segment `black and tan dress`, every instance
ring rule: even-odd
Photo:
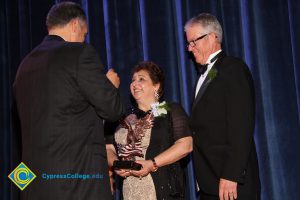
[[[179,104],[173,103],[169,105],[171,109],[166,116],[154,117],[149,110],[149,112],[145,112],[135,107],[131,108],[129,113],[116,130],[112,141],[116,147],[119,158],[125,160],[145,160],[153,158],[173,145],[176,140],[185,137],[190,136],[190,131],[187,122],[187,116],[185,112]],[[145,199],[149,200],[174,199],[184,199],[185,179],[183,170],[186,165],[185,159],[181,159],[181,160],[172,164],[159,168],[158,172],[150,173],[142,178],[131,176],[123,180],[123,186],[122,188],[124,200],[136,200]]]

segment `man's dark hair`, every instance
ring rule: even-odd
[[[46,25],[48,30],[49,30],[55,27],[62,27],[69,23],[72,19],[79,18],[80,20],[85,22],[86,20],[86,16],[83,10],[79,4],[72,2],[63,2],[53,5],[48,13],[46,21]]]

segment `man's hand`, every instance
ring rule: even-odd
[[[219,189],[219,196],[220,200],[232,200],[237,199],[237,182],[235,182],[220,178]]]
[[[113,70],[115,69],[111,69],[107,72],[106,76],[116,88],[119,88],[120,82],[120,77],[119,79],[118,74]]]

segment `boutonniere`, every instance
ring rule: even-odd
[[[164,101],[160,103],[158,102],[151,104],[151,111],[154,117],[164,117],[170,109],[169,105]]]
[[[208,77],[210,81],[211,81],[216,78],[218,71],[214,68],[212,68],[208,73]]]

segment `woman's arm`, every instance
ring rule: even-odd
[[[115,148],[113,144],[106,144],[107,156],[108,162],[108,166],[111,168],[113,166],[113,162],[114,160],[118,160],[118,159]]]
[[[161,167],[166,165],[171,164],[179,160],[184,157],[193,150],[193,141],[191,136],[187,136],[189,137],[184,137],[179,139],[169,148],[163,152],[158,155],[154,158],[158,167]]]
[[[109,169],[110,186],[112,194],[113,194],[114,190],[114,182],[115,182],[114,180],[112,166],[113,165],[113,161],[117,159],[116,151],[113,145],[111,144],[106,144],[107,157]]]
[[[153,158],[157,166],[155,167],[153,160],[137,161],[139,163],[143,165],[142,170],[133,172],[133,175],[140,176],[146,176],[150,172],[156,171],[157,167],[160,167],[171,164],[179,160],[184,157],[193,150],[193,140],[191,136],[190,131],[188,124],[188,117],[183,108],[179,104],[173,103],[171,106],[171,110],[170,115],[171,113],[172,127],[172,135],[175,141],[174,144],[164,151],[162,152],[154,158]]]
[[[193,140],[191,136],[187,136],[189,137],[184,137],[177,140],[172,146],[155,157],[154,159],[156,163],[157,167],[160,167],[171,164],[179,160],[184,157],[193,150]],[[155,171],[155,167],[152,160],[141,160],[135,162],[139,163],[143,165],[143,167],[141,170],[137,171],[131,171],[131,174],[135,176],[145,176],[149,173]]]

